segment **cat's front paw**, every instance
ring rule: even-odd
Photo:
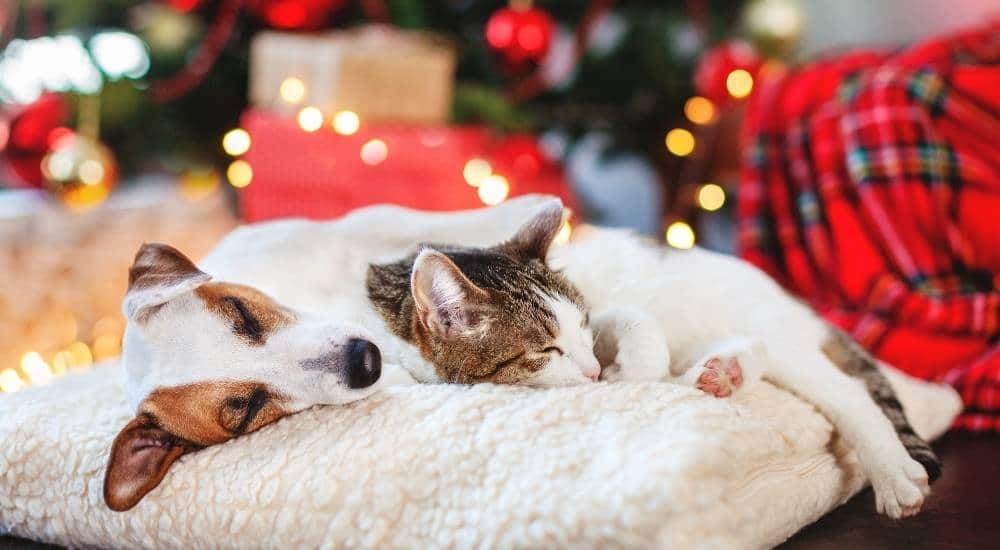
[[[669,352],[664,348],[660,349],[655,346],[643,345],[628,343],[625,348],[620,348],[612,362],[602,367],[600,380],[609,382],[630,381],[656,381],[661,380],[669,370]]]
[[[879,467],[873,472],[871,481],[876,497],[876,503],[877,511],[896,519],[915,515],[919,512],[927,495],[930,491],[927,473],[922,465],[908,456],[902,456],[893,464],[887,464]]]
[[[709,394],[719,398],[729,397],[743,386],[744,380],[743,368],[737,356],[731,357],[712,357],[705,361],[702,370],[695,383],[695,387]]]

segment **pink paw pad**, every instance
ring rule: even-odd
[[[697,388],[716,397],[722,398],[731,396],[734,390],[738,389],[743,384],[743,374],[741,366],[737,358],[733,357],[725,360],[714,356],[706,362],[704,366],[705,370],[699,377],[696,384]]]

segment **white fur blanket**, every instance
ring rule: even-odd
[[[733,400],[714,399],[691,389],[665,384],[604,384],[545,390],[492,386],[415,386],[394,388],[351,406],[310,409],[243,438],[182,457],[159,487],[131,511],[117,514],[106,509],[101,495],[104,466],[111,440],[130,417],[123,400],[117,365],[105,365],[47,386],[0,398],[0,532],[74,546],[173,548],[433,547],[574,548],[643,547],[764,547],[777,544],[856,493],[865,484],[850,452],[839,446],[828,422],[803,401],[766,383]],[[917,431],[926,436],[940,436],[958,411],[960,403],[952,389],[915,381],[893,372],[892,379]]]

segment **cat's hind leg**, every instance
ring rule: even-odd
[[[673,370],[673,382],[696,388],[716,397],[728,397],[754,384],[763,375],[767,362],[767,355],[764,343],[754,338],[743,336],[734,336],[712,344],[691,355],[695,359],[676,363]]]
[[[766,378],[794,393],[813,405],[828,418],[848,444],[857,451],[860,463],[875,490],[877,510],[894,518],[906,517],[918,513],[929,490],[928,476],[923,466],[909,456],[889,420],[872,398],[861,382],[845,374],[819,350],[800,347],[779,346],[770,350]]]

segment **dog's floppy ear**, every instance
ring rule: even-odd
[[[135,506],[143,497],[160,483],[173,463],[183,454],[199,449],[197,445],[177,437],[160,428],[151,415],[144,413],[136,417],[125,426],[114,440],[108,462],[104,484],[104,499],[109,508],[115,511],[126,511]]]
[[[197,268],[194,263],[178,250],[168,245],[157,243],[146,243],[141,246],[129,271],[129,285],[123,305],[124,315],[131,320],[141,320],[150,308],[158,306],[183,293],[193,289],[208,281],[211,277]]]

